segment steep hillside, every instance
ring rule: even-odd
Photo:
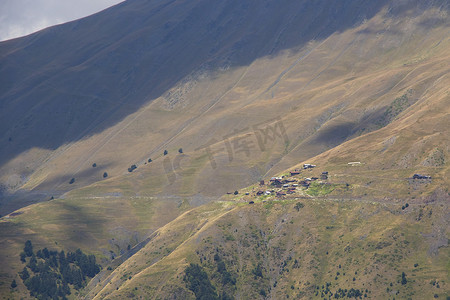
[[[36,247],[95,254],[103,269],[85,289],[72,293],[72,298],[122,299],[126,297],[195,298],[183,280],[188,264],[198,264],[209,278],[217,293],[243,299],[297,297],[316,298],[360,292],[372,299],[398,298],[427,299],[448,294],[449,268],[448,264],[450,149],[450,32],[449,1],[406,0],[283,1],[139,0],[126,2],[90,17],[44,30],[28,37],[0,43],[0,143],[0,249],[0,295],[6,299],[29,295],[18,274],[25,266],[19,258],[27,239]],[[266,186],[271,176],[288,176],[290,171],[301,169],[306,162],[317,166],[295,175],[296,189],[286,196],[287,189]],[[414,173],[432,177],[413,180]],[[17,288],[9,287],[13,278],[18,282]]]
[[[171,173],[175,153],[182,147],[186,156],[180,163],[186,166],[191,188],[180,190],[181,183],[173,187],[171,176],[161,189],[170,194],[187,195],[197,194],[217,196],[227,191],[242,187],[310,158],[353,138],[395,122],[420,108],[426,118],[431,107],[442,105],[447,112],[448,95],[443,88],[448,80],[448,1],[407,1],[403,4],[360,0],[333,2],[321,1],[313,5],[308,1],[263,2],[255,1],[245,4],[232,1],[132,1],[85,19],[48,29],[29,37],[0,44],[1,63],[1,135],[2,141],[0,175],[3,193],[1,210],[4,214],[36,200],[47,200],[64,192],[103,180],[104,172],[120,181],[131,165],[143,166],[150,157],[154,162],[166,148],[171,156],[171,163],[158,162],[166,174]],[[399,97],[408,97],[393,113],[386,113]],[[433,121],[441,132],[445,131],[445,115]],[[409,148],[423,136],[415,133],[404,147]],[[446,162],[447,145],[437,146]],[[412,174],[419,164],[408,163]],[[273,126],[278,136],[267,136]],[[391,159],[401,160],[400,152]],[[418,159],[426,160],[427,152]]]
[[[352,290],[365,298],[376,299],[431,299],[435,295],[443,297],[448,293],[449,253],[446,247],[441,248],[438,226],[448,225],[448,201],[438,201],[430,205],[411,205],[403,211],[399,204],[331,199],[326,200],[292,198],[283,200],[268,199],[251,204],[231,201],[218,202],[186,213],[159,230],[157,235],[138,253],[99,282],[94,279],[88,298],[101,299],[145,298],[152,299],[195,299],[194,294],[188,289],[189,283],[184,281],[185,269],[190,263],[199,264],[207,274],[218,295],[226,294],[230,297],[238,299],[282,299],[287,298],[318,299],[346,295]]]

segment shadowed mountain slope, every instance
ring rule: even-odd
[[[130,1],[85,19],[50,28],[24,38],[1,43],[1,75],[0,90],[2,143],[12,139],[11,149],[2,149],[1,157],[3,165],[14,155],[35,147],[53,150],[66,143],[76,141],[107,129],[138,109],[144,104],[159,97],[184,77],[207,64],[214,69],[248,65],[260,56],[273,55],[284,49],[300,48],[307,42],[314,39],[320,40],[337,31],[343,31],[358,24],[377,13],[385,2],[361,1],[345,1],[325,6],[325,1],[313,4],[308,1],[286,1],[280,2],[242,1]]]
[[[411,291],[426,298],[434,293],[428,287],[430,280],[448,278],[448,256],[449,142],[450,22],[448,1],[363,1],[139,1],[126,2],[91,17],[44,30],[34,35],[0,44],[0,181],[1,189],[0,253],[1,277],[0,294],[6,297],[27,294],[21,281],[17,291],[8,287],[23,267],[19,255],[27,238],[37,246],[94,253],[106,269],[80,295],[117,298],[154,295],[166,297],[162,282],[174,296],[193,297],[182,281],[186,264],[204,262],[207,272],[214,275],[210,243],[219,245],[221,255],[230,255],[238,248],[242,250],[233,267],[222,257],[230,274],[238,276],[236,296],[256,298],[265,294],[277,299],[282,295],[313,297],[312,285],[325,293],[322,286],[334,279],[332,289],[373,285],[371,298],[387,298],[386,285],[390,282],[407,298]],[[254,197],[259,188],[255,183],[300,167],[305,163],[315,163],[316,169],[302,171],[301,177],[318,177],[327,170],[330,175],[327,184],[312,187],[304,197],[307,213],[298,216],[294,197],[282,203],[278,199]],[[363,280],[335,275],[335,263],[365,276]],[[404,269],[408,275],[417,273],[418,286],[395,284]],[[257,245],[266,247],[267,257],[247,250]],[[415,181],[410,178],[415,173],[430,175],[433,180]],[[211,281],[219,290],[234,293],[229,286],[222,288],[218,276]],[[354,268],[350,258],[375,268]],[[406,251],[401,243],[413,243],[418,250]],[[260,262],[264,276],[251,273]],[[408,210],[400,209],[407,200],[412,205]],[[279,267],[286,262],[291,274]],[[256,201],[255,209],[249,208],[248,201]],[[378,266],[383,280],[374,275]],[[307,266],[313,257],[318,264]],[[415,271],[414,263],[425,266]],[[304,272],[301,282],[294,277]],[[329,243],[330,260],[325,259]],[[256,279],[245,281],[252,274]]]

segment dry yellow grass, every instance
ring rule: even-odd
[[[106,259],[109,252],[126,247],[130,235],[136,234],[136,243],[155,231],[159,233],[147,246],[109,275],[113,283],[89,288],[101,298],[107,295],[118,298],[130,295],[168,295],[161,289],[166,283],[170,291],[187,292],[181,280],[185,264],[201,260],[195,250],[209,255],[213,245],[220,245],[228,254],[238,250],[250,257],[248,264],[256,262],[255,254],[239,245],[226,244],[234,233],[224,225],[239,226],[235,239],[241,242],[254,233],[250,227],[273,232],[261,239],[271,251],[276,247],[301,255],[303,266],[278,280],[274,276],[260,284],[271,287],[277,281],[280,287],[271,291],[271,297],[287,294],[295,297],[300,290],[309,293],[308,286],[331,281],[336,264],[345,265],[350,257],[367,266],[370,275],[357,282],[374,285],[372,297],[388,297],[382,290],[386,281],[372,283],[376,258],[371,245],[403,233],[406,240],[419,248],[392,265],[382,260],[379,272],[386,274],[383,280],[396,281],[393,270],[413,272],[415,254],[423,267],[419,273],[416,286],[407,286],[417,294],[427,298],[435,291],[427,284],[432,277],[444,281],[448,279],[448,252],[442,251],[435,257],[426,256],[428,239],[413,233],[433,231],[432,220],[439,220],[448,210],[447,206],[435,209],[442,202],[422,207],[424,200],[449,198],[450,84],[450,43],[447,12],[433,8],[408,17],[392,17],[385,9],[359,25],[272,55],[262,56],[244,65],[194,72],[180,81],[160,97],[147,102],[110,127],[52,150],[32,148],[0,166],[0,180],[12,190],[20,189],[62,196],[55,200],[22,208],[23,214],[0,220],[0,260],[2,267],[0,294],[10,297],[9,283],[22,267],[18,257],[25,240],[30,239],[38,246],[73,250],[77,247]],[[259,204],[253,208],[231,203],[211,203],[183,214],[187,210],[254,183],[299,166],[306,161],[319,166],[312,172],[330,171],[330,182],[352,184],[348,193],[332,193],[329,197],[362,198],[366,202],[315,200],[298,216],[289,203],[272,205]],[[258,296],[252,283],[242,279],[251,273],[244,256],[240,256],[239,292],[250,297]],[[431,183],[411,185],[405,178],[421,173],[434,177]],[[422,223],[413,220],[420,209],[441,211]],[[8,212],[29,203],[30,199],[18,197],[2,209]],[[376,253],[392,258],[401,245]],[[355,248],[355,253],[343,258],[342,251],[347,244]],[[415,207],[404,213],[399,208],[406,199]],[[337,241],[329,247],[330,261],[323,253],[329,243]],[[356,167],[347,166],[350,161],[360,161],[363,165]],[[311,270],[305,264],[313,259],[318,263]],[[139,167],[130,174],[126,169],[135,163]],[[439,223],[448,239],[448,225]],[[383,204],[366,203],[372,199],[383,200]],[[351,286],[341,277],[339,287]],[[211,157],[203,146],[211,144]],[[357,241],[368,230],[367,240]],[[279,134],[269,138],[270,128]],[[432,26],[425,26],[427,20],[435,20]],[[75,184],[69,185],[70,178],[76,178]],[[107,172],[109,177],[103,180],[102,173]],[[286,226],[290,219],[296,226]],[[360,214],[369,216],[367,220],[361,219]],[[399,287],[405,297],[408,291]],[[368,246],[372,255],[365,255]],[[110,242],[114,237],[119,246]],[[349,271],[357,270],[348,264]],[[365,272],[362,266],[357,273]]]

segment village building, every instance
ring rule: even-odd
[[[311,169],[316,167],[316,165],[310,164],[304,164],[303,167],[303,169]]]
[[[297,169],[293,171],[290,171],[290,175],[292,176],[299,175],[300,174],[300,170]]]
[[[304,187],[308,188],[310,184],[310,181],[308,180],[305,180],[301,181],[298,183]]]
[[[291,186],[291,189],[290,187],[286,193],[289,194],[294,194],[296,189],[295,186],[293,189]]]
[[[296,179],[292,178],[287,178],[289,179],[286,179],[282,182],[287,183],[296,182]]]
[[[270,180],[271,184],[274,186],[280,187],[282,184],[282,178],[280,177],[272,177]]]

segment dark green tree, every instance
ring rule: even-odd
[[[14,278],[13,281],[11,283],[11,288],[13,288],[13,289],[17,287],[17,284]]]
[[[29,263],[27,265],[31,270],[32,271],[35,273],[39,272],[39,270],[37,264],[37,260],[34,254],[33,254],[30,259]]]
[[[407,283],[406,275],[405,272],[402,272],[401,278],[402,276],[401,283],[402,285],[406,285]]]
[[[20,255],[20,259],[22,263],[25,263],[26,261],[26,256],[25,252],[21,252]]]
[[[188,288],[193,291],[195,295],[197,300],[203,299],[214,300],[218,299],[217,292],[216,294],[215,288],[211,283],[206,272],[204,271],[202,267],[197,264],[191,264],[185,269],[185,275],[184,280]]]
[[[29,240],[28,239],[25,243],[24,252],[27,255],[25,256],[31,257],[33,254],[33,249],[32,242]]]
[[[24,267],[22,271],[20,272],[19,273],[20,278],[24,281],[30,277],[29,273],[27,269],[27,267]]]

